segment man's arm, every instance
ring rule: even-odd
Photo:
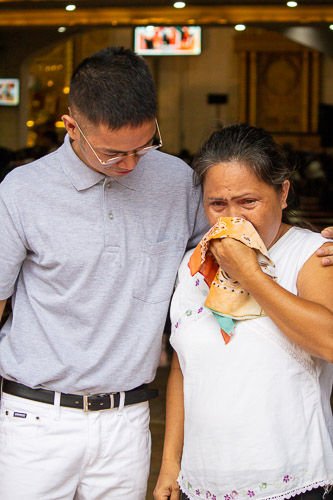
[[[326,245],[317,250],[316,254],[318,257],[322,257],[322,265],[324,266],[328,266],[333,265],[333,243],[330,245]],[[326,238],[328,238],[333,239],[333,226],[328,227],[326,228],[320,233]]]

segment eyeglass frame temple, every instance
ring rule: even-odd
[[[77,122],[74,118],[71,113],[70,107],[68,107],[69,113],[71,117],[74,121],[80,132],[97,159],[100,163],[100,164],[104,166],[109,164],[110,166],[114,161],[115,160],[119,158],[132,156],[137,154],[136,152],[132,153],[128,153],[122,154],[113,158],[114,159],[108,160],[112,163],[110,163],[107,161],[105,162],[101,160],[88,140]],[[156,147],[162,147],[163,143],[158,123],[157,119],[155,116],[155,121],[157,130],[159,137],[159,145]],[[142,150],[149,149],[155,146],[148,146],[143,148],[142,149]]]

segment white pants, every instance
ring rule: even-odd
[[[149,426],[149,404],[146,402],[105,411],[84,413],[83,410],[67,408],[35,402],[3,393],[2,396],[0,418],[0,500],[7,500],[124,500],[145,500],[150,461],[151,441]]]

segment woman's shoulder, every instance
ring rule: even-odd
[[[276,276],[280,285],[292,293],[297,294],[297,284],[298,276],[304,265],[327,240],[321,234],[310,230],[297,227],[291,227],[269,250],[270,256],[275,265],[274,273]],[[319,258],[317,263],[321,262]]]
[[[296,261],[303,260],[304,262],[319,248],[330,240],[326,239],[318,232],[303,228],[292,226],[269,251],[271,257],[275,261],[288,253],[288,258]]]

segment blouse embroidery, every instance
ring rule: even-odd
[[[184,478],[182,473],[178,479],[178,482],[183,490],[196,497],[214,500],[233,500],[242,498],[245,499],[251,499],[267,489],[266,498],[278,498],[286,495],[286,493],[280,493],[286,483],[290,483],[290,487],[294,481],[299,479],[307,474],[306,470],[298,475],[286,474],[274,483],[261,482],[256,487],[246,488],[239,490],[234,489],[230,492],[224,492],[219,495],[215,492],[194,486]],[[296,488],[288,492],[287,496],[293,496],[304,490],[310,490],[319,486],[323,486],[326,484],[321,484],[318,482],[305,486]]]
[[[192,309],[187,309],[178,319],[174,326],[173,332],[175,332],[183,321],[189,319],[192,321],[196,321],[210,313],[208,309],[207,310],[201,305],[200,307]],[[203,279],[200,275],[200,278],[192,278],[193,284],[194,282],[194,287],[198,287],[198,289],[203,297],[207,297],[208,293],[206,286],[203,282]]]

